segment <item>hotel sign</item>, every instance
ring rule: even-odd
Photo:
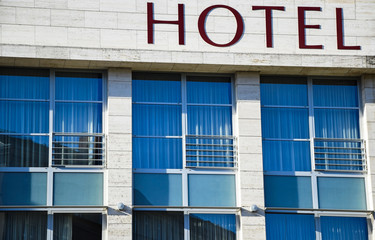
[[[244,22],[240,13],[235,9],[226,5],[214,5],[203,10],[199,16],[197,26],[200,36],[205,42],[213,46],[220,47],[228,47],[233,45],[240,41],[242,36],[244,33]],[[217,43],[211,40],[207,34],[205,22],[211,11],[220,8],[228,9],[233,15],[236,21],[236,32],[232,40],[226,43]],[[154,7],[153,3],[149,2],[147,4],[147,24],[148,44],[154,44],[154,24],[172,24],[178,26],[179,45],[185,45],[185,31],[184,8],[184,4],[178,4],[178,17],[176,21],[154,19]],[[302,7],[298,7],[298,40],[300,49],[323,49],[323,45],[310,45],[306,44],[307,37],[305,29],[320,29],[321,25],[306,25],[306,12],[311,11],[322,11],[322,7],[308,7],[304,6]],[[266,48],[273,48],[273,36],[272,25],[273,21],[272,16],[273,11],[285,11],[285,6],[252,6],[252,10],[256,11],[260,10],[265,12],[266,34]],[[361,50],[361,46],[348,46],[344,44],[344,35],[343,12],[343,8],[336,8],[336,27],[337,49],[342,50]]]

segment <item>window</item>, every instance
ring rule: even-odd
[[[103,176],[105,137],[103,132],[104,120],[104,114],[105,84],[102,72],[93,72],[71,71],[42,69],[0,68],[0,110],[2,114],[0,121],[0,239],[34,239],[47,239],[47,231],[52,231],[55,239],[101,239],[101,227],[103,215]],[[53,222],[57,225],[52,229]]]
[[[182,74],[150,73],[134,73],[132,85],[133,107],[133,169],[134,235],[134,239],[153,239],[155,235],[173,239],[187,239],[190,233],[190,239],[216,239],[224,235],[234,239],[236,235],[236,154],[235,139],[232,132],[232,82],[230,77],[224,76],[206,76]],[[217,235],[209,235],[209,231],[217,231]],[[224,208],[225,214],[220,215]],[[210,214],[205,214],[209,208]],[[173,212],[168,208],[173,207]]]
[[[364,142],[360,137],[358,86],[357,81],[352,79],[289,77],[276,77],[266,76],[261,78],[261,98],[265,201],[268,210],[266,216],[267,239],[302,239],[315,239],[316,234],[321,234],[321,239],[339,239],[343,236],[353,236],[349,239],[367,239],[366,212],[362,212],[367,209],[364,173],[366,169]],[[293,214],[292,208],[303,210],[307,214]],[[331,210],[341,213],[336,217]]]

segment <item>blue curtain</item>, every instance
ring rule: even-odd
[[[357,85],[313,85],[313,90],[314,106],[335,107],[358,107],[358,94]]]
[[[261,106],[270,105],[274,105],[295,106],[308,106],[307,95],[307,84],[288,84],[266,83],[261,83],[260,87],[261,97]]]
[[[101,75],[97,74],[75,73],[58,73],[55,81],[56,95],[56,100],[74,100],[97,101],[102,101],[102,80]],[[63,76],[67,74],[69,76]],[[60,77],[59,75],[64,75]]]
[[[179,79],[179,81],[145,80],[132,80],[132,98],[133,102],[154,102],[175,103],[181,103],[181,83]]]
[[[184,217],[183,212],[166,212],[150,211],[146,212],[142,211],[133,211],[133,239],[138,240],[184,240]]]
[[[189,81],[189,79],[193,79],[193,77],[189,77],[187,83],[187,103],[214,104],[231,104],[232,102],[231,85],[230,78],[222,79],[220,78],[216,79],[215,77],[209,78],[211,81],[205,80],[205,77],[196,77],[199,79],[194,79],[194,81]]]
[[[0,101],[0,112],[2,113],[2,117],[0,119],[0,132],[7,133],[48,133],[49,129],[49,102],[18,101]]]
[[[190,240],[236,240],[236,216],[233,214],[190,214]]]
[[[43,240],[47,239],[47,212],[42,212],[32,211],[30,212],[0,212],[0,227],[3,231],[0,234],[0,239],[5,240]]]
[[[47,100],[49,99],[49,77],[40,75],[41,76],[26,76],[4,75],[0,75],[0,98],[19,99]]]
[[[55,106],[54,131],[61,133],[102,133],[102,104],[96,103],[56,103]]]
[[[133,168],[142,168],[165,169],[182,169],[182,139],[164,138],[141,138],[133,137]]]
[[[263,138],[276,138],[299,139],[309,139],[309,132],[308,109],[279,108],[262,108],[261,112],[262,116],[262,134]]]
[[[360,138],[359,127],[359,117],[358,110],[346,109],[315,109],[315,136],[318,138],[335,138],[356,139]]]
[[[133,104],[133,135],[150,136],[181,136],[181,131],[182,127],[181,122],[181,106],[171,105],[157,105],[137,104]]]
[[[211,135],[232,136],[232,111],[231,107],[207,106],[188,106],[188,135]]]
[[[274,207],[297,208],[312,208],[312,196],[311,177],[282,176],[264,176],[265,202],[266,207]]]
[[[368,238],[367,222],[366,218],[362,217],[330,217],[320,217],[321,223],[321,228],[322,240],[367,240]]]
[[[276,214],[267,213],[266,216],[266,234],[267,240],[316,240],[315,231],[315,226],[314,215],[294,214]]]
[[[263,140],[263,165],[264,171],[311,171],[310,141],[273,141]]]

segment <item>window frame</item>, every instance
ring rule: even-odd
[[[176,211],[183,212],[184,216],[184,239],[190,239],[190,228],[189,213],[196,213],[227,214],[234,214],[236,217],[236,238],[240,239],[240,197],[239,175],[237,167],[231,168],[218,168],[212,167],[202,168],[186,167],[186,135],[188,135],[187,110],[187,105],[218,106],[231,106],[232,134],[233,137],[237,137],[237,125],[235,109],[236,109],[236,102],[234,76],[230,74],[218,74],[196,73],[180,73],[181,91],[181,103],[165,103],[172,105],[179,105],[182,107],[181,112],[181,136],[175,136],[173,137],[182,139],[182,169],[148,169],[132,168],[132,178],[134,181],[134,173],[141,173],[166,174],[180,174],[182,178],[182,206],[175,207],[167,206],[138,206],[134,204],[134,186],[132,190],[132,195],[133,211]],[[235,207],[197,207],[189,206],[188,191],[188,176],[194,174],[221,175],[234,175],[235,183]],[[230,79],[231,93],[231,104],[187,104],[187,76],[212,77],[227,77]],[[141,73],[146,73],[151,75],[154,73],[159,73],[171,74],[171,72],[138,72]],[[142,104],[142,103],[147,104],[147,102],[136,102]]]
[[[108,172],[105,170],[106,166],[107,147],[104,148],[103,153],[104,157],[102,165],[98,165],[61,166],[52,165],[52,156],[54,127],[55,105],[55,77],[57,72],[76,73],[94,73],[101,74],[102,81],[102,101],[95,101],[102,104],[101,113],[102,117],[102,121],[101,125],[102,129],[103,141],[106,145],[108,129],[107,117],[108,113],[107,108],[108,97],[107,90],[108,76],[107,71],[101,70],[67,69],[61,69],[51,68],[49,71],[49,99],[44,101],[49,102],[49,124],[48,128],[49,132],[44,134],[34,134],[38,135],[49,136],[49,141],[48,166],[44,167],[0,167],[0,171],[5,173],[9,172],[36,173],[47,173],[47,183],[46,206],[32,206],[28,205],[24,206],[8,206],[0,205],[0,211],[32,211],[47,212],[47,240],[53,240],[53,213],[102,213],[102,239],[106,239],[107,219],[107,211],[106,207],[108,204],[108,180]],[[56,173],[101,173],[103,178],[103,187],[102,191],[103,197],[103,204],[100,206],[53,206],[53,196],[54,174]],[[0,133],[0,135],[10,135],[6,133]],[[27,68],[18,68],[22,70]],[[75,102],[70,100],[66,102]],[[89,103],[94,101],[85,101]],[[32,134],[25,134],[28,135],[34,135]]]
[[[316,170],[315,163],[314,143],[315,133],[315,120],[314,109],[354,109],[358,110],[358,118],[360,139],[366,139],[362,116],[363,110],[361,88],[362,83],[360,78],[354,77],[337,77],[315,76],[306,76],[305,78],[307,82],[307,102],[308,106],[289,106],[261,105],[261,108],[266,107],[272,107],[299,108],[308,109],[309,133],[309,139],[302,139],[308,141],[310,145],[310,155],[311,171],[263,171],[264,177],[269,176],[292,176],[297,177],[299,176],[310,177],[311,181],[313,209],[286,208],[280,207],[266,207],[266,213],[283,213],[306,214],[313,214],[315,221],[315,231],[317,240],[322,240],[320,216],[343,217],[361,217],[366,218],[369,238],[370,240],[371,218],[371,213],[372,205],[369,192],[369,186],[370,178],[368,169],[361,172],[344,172],[322,171]],[[321,209],[319,208],[318,187],[318,177],[347,178],[360,178],[364,179],[365,196],[366,210],[361,210]],[[314,106],[313,101],[313,80],[334,80],[338,81],[343,80],[351,80],[356,81],[358,102],[358,107],[338,107]],[[281,76],[274,75],[264,75],[264,77],[276,79]],[[262,141],[270,139],[262,137]],[[366,141],[365,145],[366,149],[368,144]],[[366,162],[367,160],[367,156],[365,156]]]

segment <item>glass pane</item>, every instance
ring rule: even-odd
[[[49,99],[49,71],[44,70],[24,69],[18,69],[0,68],[0,98],[26,99],[34,99],[45,100]]]
[[[0,167],[48,167],[49,141],[49,136],[22,136],[0,135]]]
[[[190,240],[215,240],[219,239],[232,240],[236,240],[236,216],[233,214],[190,214]]]
[[[0,119],[0,132],[7,133],[48,133],[49,129],[49,102],[38,102],[10,101],[0,101],[0,112],[2,113],[2,117]]]
[[[224,175],[202,174],[190,174],[188,177],[188,184],[189,206],[194,206],[201,207],[205,206],[214,207],[236,207],[236,196],[235,175]]]
[[[103,205],[103,173],[54,173],[54,188],[53,199],[54,205],[64,205],[68,206],[77,205],[83,206],[94,205]]]
[[[360,138],[359,127],[359,115],[358,110],[348,109],[315,109],[315,134],[317,138],[337,138],[356,139]]]
[[[45,212],[29,211],[31,212],[10,212],[0,212],[0,239],[7,240],[47,240],[47,213]]]
[[[338,209],[361,210],[366,210],[366,198],[364,178],[347,178],[325,177],[318,177],[318,186],[319,208],[322,209]]]
[[[102,104],[96,103],[55,103],[55,110],[54,131],[61,133],[102,133]]]
[[[165,169],[182,169],[182,139],[162,138],[139,138],[133,137],[133,168],[142,168]]]
[[[266,236],[267,240],[316,240],[315,231],[315,224],[314,215],[294,214],[266,214]]]
[[[262,145],[263,149],[263,165],[264,171],[311,171],[310,150],[310,142],[306,141],[266,141],[264,140]]]
[[[150,211],[146,212],[138,211],[133,211],[133,239],[138,240],[154,240],[159,239],[164,240],[184,240],[184,216],[182,212],[164,212]]]
[[[53,240],[72,240],[76,239],[83,240],[102,240],[102,215],[97,213],[90,213],[92,214],[82,213],[60,214],[54,213]]]
[[[321,226],[322,240],[337,240],[346,239],[351,240],[349,239],[358,240],[367,240],[368,238],[367,222],[366,218],[360,217],[328,217],[322,216],[321,218],[320,216]]]
[[[181,122],[181,106],[171,105],[153,105],[137,104],[133,104],[133,135],[154,136],[180,136],[182,127]]]
[[[56,95],[56,100],[75,100],[98,101],[102,101],[102,79],[101,74],[93,73],[66,73],[62,72],[60,73],[56,73],[55,83]]]
[[[307,99],[307,84],[288,84],[266,83],[260,83],[261,103],[262,106],[267,105],[295,106],[308,106]]]
[[[310,177],[281,176],[264,176],[265,202],[266,207],[274,207],[297,208],[312,208],[312,198],[311,181]]]
[[[13,173],[9,172],[5,173],[0,173],[0,205],[34,205],[41,206],[46,205],[47,177],[47,173]]]
[[[262,134],[263,138],[276,138],[299,139],[305,139],[309,138],[309,130],[308,111],[307,109],[279,108],[262,108],[261,112],[262,120]]]
[[[313,85],[314,103],[315,106],[344,107],[358,107],[358,92],[356,82],[353,83],[356,85]],[[340,82],[345,82],[343,81],[337,81]]]
[[[187,102],[190,103],[218,104],[232,104],[231,83],[231,79],[228,77],[224,77],[192,76],[188,76],[187,79]]]
[[[232,107],[207,106],[188,106],[188,135],[215,135],[228,136],[232,135]]]
[[[178,81],[146,80],[132,80],[132,86],[133,102],[160,102],[177,103],[181,103],[181,83],[178,78]]]
[[[182,178],[180,174],[133,174],[134,180],[134,205],[142,205],[165,206],[182,206]]]

